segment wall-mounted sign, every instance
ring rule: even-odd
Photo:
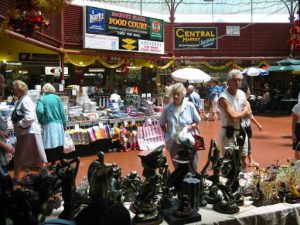
[[[175,27],[174,30],[174,40],[175,40],[174,44],[175,49],[216,49],[217,47],[217,28],[215,27]]]
[[[30,53],[19,53],[19,61],[28,62],[59,62],[59,56],[54,54],[48,54]]]
[[[163,30],[164,24],[163,20],[137,15],[92,7],[86,6],[84,9],[84,48],[111,50],[118,50],[149,53],[160,54],[164,54],[164,35]]]
[[[45,75],[49,75],[58,76],[60,75],[61,68],[59,67],[45,67]],[[69,74],[68,67],[64,67],[64,75],[68,75]]]

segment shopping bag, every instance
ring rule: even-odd
[[[200,132],[198,128],[196,128],[193,134],[193,136],[195,140],[194,150],[195,149],[197,151],[205,150],[205,144],[204,139],[200,134]]]
[[[140,150],[152,150],[160,146],[165,144],[164,136],[162,131],[160,125],[156,119],[155,121],[154,121],[150,123],[148,121],[143,124],[143,126],[139,127],[138,128],[138,142]]]
[[[138,126],[137,129],[137,141],[139,146],[139,150],[148,150],[144,137],[143,132],[143,128],[142,126]]]
[[[64,153],[69,153],[75,151],[75,146],[73,141],[71,137],[68,132],[65,132],[65,140],[64,149]]]
[[[202,136],[198,135],[194,135],[195,143],[194,147],[196,151],[206,150],[205,149],[205,145],[204,138]]]

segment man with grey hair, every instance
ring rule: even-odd
[[[187,90],[188,96],[188,100],[193,103],[198,112],[200,113],[201,105],[201,100],[200,96],[195,90],[195,89],[193,85],[188,85]]]
[[[237,145],[236,137],[239,133],[241,128],[241,120],[244,118],[251,118],[251,109],[244,92],[240,88],[242,83],[243,77],[242,73],[238,70],[233,69],[229,72],[227,77],[228,83],[228,87],[220,94],[218,102],[219,103],[222,128],[220,132],[221,142],[223,153],[224,154],[227,147],[232,147]],[[242,151],[241,156],[242,165],[243,169],[246,169],[246,159],[248,147],[247,138],[245,140]]]

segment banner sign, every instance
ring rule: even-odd
[[[59,61],[59,56],[56,54],[49,54],[31,53],[19,53],[19,61],[24,62],[54,62],[58,63]]]
[[[175,49],[216,49],[217,47],[217,28],[215,27],[175,27],[174,30]]]
[[[84,48],[111,50],[118,50],[140,52],[159,54],[164,54],[164,35],[163,30],[164,24],[163,20],[143,16],[97,8],[88,6],[86,6],[84,10]]]

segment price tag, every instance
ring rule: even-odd
[[[135,125],[136,121],[135,123],[135,120],[132,120],[131,124],[134,125]]]
[[[127,120],[124,120],[125,121],[123,121],[125,128],[128,124]]]
[[[74,129],[75,131],[79,131],[80,129],[80,128],[79,124],[74,124]]]
[[[99,127],[102,128],[104,127],[104,124],[101,122],[99,122]]]
[[[59,90],[60,92],[64,91],[64,84],[59,84]]]
[[[73,88],[72,91],[72,96],[76,96],[77,92],[75,88]]]

